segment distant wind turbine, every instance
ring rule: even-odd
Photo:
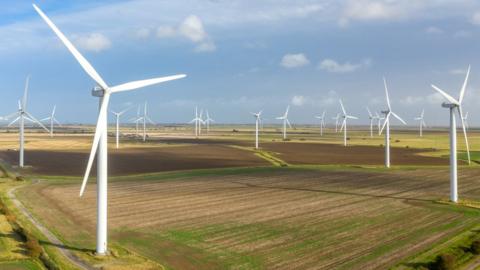
[[[340,113],[336,113],[338,114],[334,117],[331,118],[334,120],[335,120],[335,133],[339,132],[338,131],[338,128],[339,120],[341,116],[341,114]]]
[[[128,108],[124,110],[119,112],[111,111],[115,116],[116,120],[116,149],[120,148],[119,147],[119,135],[120,133],[119,128],[119,124],[120,116],[130,109]]]
[[[145,143],[146,139],[146,125],[147,121],[154,125],[155,125],[154,121],[148,116],[147,111],[147,102],[145,102],[144,107],[144,113],[142,117],[143,123],[143,140]]]
[[[10,122],[8,126],[12,125],[18,121],[19,123],[19,140],[20,144],[19,155],[19,166],[23,168],[24,166],[24,138],[25,120],[35,123],[39,125],[48,132],[50,132],[45,126],[26,110],[28,89],[29,85],[30,77],[28,76],[26,80],[22,102],[18,101],[18,111],[6,117],[6,119],[17,116],[14,120]]]
[[[414,118],[414,120],[419,121],[419,136],[422,137],[423,137],[423,130],[424,126],[426,129],[426,124],[424,120],[424,110],[422,109],[421,115],[418,117]]]
[[[366,107],[367,110],[369,115],[370,125],[370,138],[374,137],[373,136],[373,122],[378,119],[378,113],[377,115],[373,115],[368,107]],[[380,127],[380,124],[379,125]]]
[[[204,121],[206,125],[207,131],[207,133],[209,133],[210,123],[216,122],[210,117],[209,112],[207,109],[206,114],[206,119]]]
[[[468,120],[468,116],[469,112],[466,112],[464,116],[463,117],[463,121],[465,125],[466,129],[467,129],[471,128],[469,126]]]
[[[386,119],[385,118],[385,117],[378,114],[378,112],[375,112],[375,118],[377,119],[377,123],[378,135],[380,135],[381,128],[381,124],[382,120]]]
[[[315,118],[320,119],[320,136],[323,136],[323,129],[325,126],[325,117],[326,111],[323,111],[322,115],[320,116],[315,116]]]
[[[42,122],[47,121],[47,119],[50,123],[50,137],[53,137],[54,124],[56,124],[61,127],[62,126],[59,121],[55,118],[56,106],[55,104],[54,106],[52,112],[50,116],[40,120]]]
[[[278,120],[283,120],[283,139],[286,140],[287,136],[287,131],[286,133],[287,127],[287,123],[289,127],[292,128],[292,127],[288,119],[289,107],[288,105],[284,115],[276,118]]]
[[[458,100],[454,98],[436,86],[432,84],[432,88],[442,95],[448,102],[442,103],[442,107],[449,109],[450,113],[450,189],[451,187],[450,200],[453,202],[458,202],[457,176],[457,145],[456,126],[456,122],[455,111],[457,111],[460,119],[462,123],[462,127],[467,151],[468,162],[470,165],[470,155],[468,139],[464,122],[462,110],[462,103],[467,85],[470,72],[470,67],[469,65],[465,79],[460,92]]]
[[[258,149],[259,147],[259,123],[260,125],[262,111],[261,111],[257,113],[251,113],[256,119],[255,139],[255,148]]]
[[[387,106],[387,110],[382,112],[385,116],[385,120],[381,130],[380,132],[381,134],[383,130],[386,126],[385,139],[385,165],[388,169],[390,166],[390,116],[392,115],[405,125],[406,125],[406,122],[395,113],[392,111],[389,97],[387,85],[385,77],[384,79],[384,83],[386,98]]]
[[[195,135],[197,139],[200,134],[200,127],[203,122],[204,124],[204,122],[201,117],[201,114],[200,117],[198,113],[198,109],[199,108],[195,107],[195,117],[189,122],[191,123],[195,123]]]
[[[347,146],[347,119],[358,119],[357,117],[348,115],[345,109],[341,99],[340,98],[339,102],[341,106],[342,113],[344,113],[341,116],[343,119],[340,131],[342,131],[343,129],[344,135],[344,146]]]

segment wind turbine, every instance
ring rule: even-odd
[[[55,104],[52,111],[52,112],[50,116],[40,120],[40,122],[46,121],[49,120],[50,122],[50,137],[53,137],[53,131],[54,123],[55,123],[59,126],[61,126],[60,122],[55,118],[56,106]]]
[[[119,133],[120,135],[119,128],[119,120],[121,115],[125,113],[125,112],[129,110],[129,108],[128,108],[124,110],[119,112],[111,111],[115,116],[116,120],[116,149],[120,148],[119,147]]]
[[[458,100],[454,98],[436,86],[432,84],[432,88],[441,94],[448,102],[442,103],[442,107],[450,109],[450,189],[451,187],[450,199],[453,203],[458,201],[457,181],[457,147],[456,126],[456,122],[455,111],[457,110],[460,119],[462,123],[462,127],[467,151],[468,162],[470,165],[470,158],[469,145],[464,120],[462,116],[462,103],[467,85],[470,72],[470,67],[469,65],[467,72],[464,82],[460,91],[459,98]]]
[[[343,119],[340,131],[342,131],[343,129],[344,135],[344,146],[347,146],[347,119],[358,119],[357,117],[348,115],[345,109],[341,99],[340,98],[339,102],[341,106],[341,109],[343,113],[341,116]]]
[[[206,112],[206,119],[204,121],[206,125],[207,129],[207,134],[209,131],[210,123],[215,122],[212,118],[210,118],[208,110]]]
[[[378,135],[380,135],[381,127],[381,121],[385,119],[385,117],[384,116],[380,116],[377,111],[376,113],[375,111],[375,118],[377,119],[377,123]]]
[[[386,127],[385,138],[385,165],[388,169],[390,166],[390,116],[392,115],[405,125],[406,125],[406,122],[395,113],[393,112],[391,108],[391,104],[389,98],[388,90],[386,80],[387,79],[383,78],[384,82],[387,106],[387,110],[382,112],[385,116],[385,120],[381,130],[380,135],[382,133],[384,128]]]
[[[144,114],[142,118],[141,118],[143,121],[143,140],[145,143],[146,139],[146,121],[150,122],[151,124],[155,124],[153,120],[151,120],[149,116],[147,114],[147,102],[145,102],[144,107]]]
[[[106,254],[107,250],[107,171],[107,153],[108,149],[107,144],[107,115],[110,95],[115,93],[132,90],[168,81],[184,78],[186,75],[178,75],[130,82],[115,86],[109,87],[91,65],[80,53],[74,46],[54,24],[34,3],[33,6],[36,11],[55,33],[80,64],[86,73],[95,81],[97,85],[92,91],[93,96],[99,97],[99,112],[93,142],[79,196],[83,195],[95,155],[98,149],[97,162],[97,237],[96,250],[97,254],[102,255]]]
[[[367,110],[369,115],[370,125],[370,138],[374,137],[373,136],[373,122],[379,117],[377,113],[377,115],[373,115],[368,107],[366,107]],[[380,124],[378,124],[379,128],[380,130]]]
[[[260,125],[262,111],[261,111],[257,113],[250,113],[256,118],[256,122],[255,139],[256,139],[255,144],[255,148],[258,149],[259,147],[259,123]]]
[[[24,168],[24,138],[25,120],[35,123],[39,125],[48,132],[50,132],[45,126],[26,110],[28,89],[30,77],[28,75],[27,77],[24,90],[24,94],[21,102],[18,100],[18,111],[6,117],[7,119],[12,117],[17,116],[14,120],[10,122],[8,126],[12,125],[18,121],[19,123],[19,140],[20,144],[19,159],[19,167]]]
[[[338,128],[339,120],[341,116],[341,114],[340,113],[336,113],[338,114],[334,117],[331,118],[334,120],[335,120],[335,133],[339,132],[338,131]]]
[[[414,118],[414,120],[419,121],[419,136],[422,137],[423,137],[423,127],[427,128],[426,127],[426,124],[424,120],[424,109],[422,109],[421,115],[418,117]]]
[[[199,117],[198,113],[198,109],[199,108],[195,107],[195,117],[189,122],[191,123],[195,123],[195,135],[197,139],[200,134],[199,129],[200,131],[200,125],[204,122],[201,117],[201,114]]]
[[[320,135],[323,136],[323,129],[325,126],[325,117],[326,111],[323,111],[322,115],[320,116],[315,116],[315,118],[320,119]]]
[[[140,105],[138,105],[137,109],[137,113],[136,117],[131,120],[131,121],[135,123],[135,136],[138,137],[139,131],[139,126],[140,120],[141,122],[143,118],[140,115]]]
[[[288,119],[289,106],[288,105],[285,114],[283,116],[275,118],[278,120],[283,120],[283,139],[286,140],[287,136],[286,129],[287,123],[289,127],[292,128],[290,123]]]

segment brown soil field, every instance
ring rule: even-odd
[[[271,164],[266,161],[256,156],[251,152],[238,149],[222,145],[191,145],[168,147],[137,148],[115,149],[109,149],[109,175],[123,175],[149,173],[167,171],[201,169],[235,167],[265,166]],[[26,150],[25,155],[25,162],[29,167],[29,173],[44,175],[81,176],[84,172],[88,158],[88,152],[84,151],[68,151]],[[0,151],[0,158],[11,164],[18,164],[18,151]],[[92,169],[92,174],[95,174],[96,169]]]
[[[169,178],[158,176],[140,177],[109,183],[109,220],[110,240],[174,269],[388,269],[408,257],[432,246],[480,222],[480,214],[465,213],[459,208],[433,202],[438,199],[447,197],[449,193],[448,171],[444,169],[423,169],[383,172],[354,169],[334,171],[281,168],[260,168],[236,174],[220,174],[204,176],[181,176]],[[73,246],[80,248],[93,248],[96,218],[96,184],[89,185],[84,198],[78,198],[79,185],[42,182],[21,190],[19,196],[31,209]],[[459,179],[459,193],[461,198],[476,198],[480,195],[478,169],[461,169]]]
[[[277,157],[285,161],[290,164],[313,164],[336,165],[380,165],[384,164],[384,148],[379,146],[345,146],[337,144],[305,143],[268,142],[261,145],[262,149],[268,151],[275,153]],[[445,158],[432,157],[419,154],[433,150],[398,148],[390,147],[391,165],[449,165],[449,160]]]

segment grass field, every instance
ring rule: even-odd
[[[381,171],[346,168],[340,169],[265,168],[235,171],[230,169],[224,174],[198,175],[149,175],[145,177],[122,178],[110,184],[109,223],[112,241],[173,269],[308,269],[321,268],[336,269],[387,268],[395,265],[403,259],[476,225],[480,220],[480,211],[435,203],[448,195],[448,176],[445,170],[420,169],[414,170]],[[95,186],[90,186],[84,199],[77,198],[78,184],[45,183],[23,190],[20,194],[24,201],[72,246],[90,249],[94,248],[95,201]],[[480,192],[475,176],[480,172],[476,169],[463,170],[460,180],[460,195],[465,198],[477,198]]]

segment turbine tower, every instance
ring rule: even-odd
[[[467,151],[468,162],[470,165],[470,158],[469,145],[467,136],[466,129],[464,122],[462,110],[462,103],[467,85],[470,72],[470,67],[469,65],[467,72],[463,85],[460,91],[459,98],[458,100],[454,98],[436,86],[432,84],[432,88],[441,94],[448,102],[442,103],[442,107],[449,109],[450,113],[450,190],[450,200],[453,202],[458,202],[457,176],[457,145],[456,126],[456,122],[455,111],[457,111],[460,119],[462,123],[462,127]]]
[[[255,140],[256,138],[255,144],[255,148],[258,149],[259,147],[259,123],[260,125],[262,111],[261,111],[257,113],[251,113],[256,119]]]
[[[341,116],[341,114],[340,113],[336,113],[338,114],[334,117],[331,118],[334,120],[335,120],[335,133],[339,132],[338,131],[338,128],[339,120]]]
[[[50,116],[40,120],[40,122],[43,122],[48,120],[50,123],[50,137],[53,137],[53,132],[54,124],[56,124],[61,127],[61,125],[59,121],[55,118],[56,106],[55,104],[52,111],[52,112]]]
[[[211,123],[215,122],[211,117],[210,119],[209,112],[207,109],[206,114],[206,119],[204,121],[206,125],[207,129],[207,133],[209,133],[210,122]]]
[[[96,254],[103,255],[107,253],[107,186],[108,180],[107,171],[107,153],[108,149],[107,144],[107,130],[108,126],[107,119],[107,115],[110,96],[115,93],[132,90],[168,81],[184,78],[184,74],[158,78],[130,82],[115,86],[109,87],[102,78],[85,58],[80,53],[74,46],[54,24],[34,3],[33,6],[38,13],[59,38],[76,59],[87,74],[95,81],[97,85],[92,91],[93,96],[99,97],[99,113],[92,145],[85,174],[83,180],[79,196],[83,195],[93,162],[98,150],[97,161],[97,233]]]
[[[323,129],[325,126],[325,117],[326,111],[323,111],[322,115],[320,116],[315,116],[315,118],[320,119],[320,135],[323,136]]]
[[[195,108],[195,117],[189,122],[191,123],[195,123],[195,135],[197,139],[200,134],[200,125],[204,122],[201,118],[201,114],[199,118],[198,112],[198,108],[196,106]]]
[[[283,120],[283,139],[286,140],[287,136],[286,128],[288,123],[288,125],[291,129],[292,127],[288,119],[289,106],[288,105],[286,111],[284,115],[276,118],[278,120]]]
[[[347,119],[358,119],[357,117],[348,115],[345,109],[341,99],[340,98],[339,102],[341,106],[342,113],[344,113],[341,116],[343,119],[340,131],[342,131],[343,129],[344,135],[344,146],[347,146]]]
[[[120,116],[125,113],[125,112],[129,110],[129,108],[126,109],[120,112],[111,111],[111,113],[115,115],[116,121],[116,135],[115,133],[116,141],[116,149],[120,148],[119,147],[119,133],[120,135],[119,128],[119,124]]]
[[[422,109],[421,115],[418,117],[414,118],[414,120],[419,121],[419,136],[422,137],[423,137],[423,127],[427,128],[426,127],[426,124],[424,120],[424,109]]]
[[[45,126],[26,110],[28,89],[30,77],[28,75],[27,77],[24,90],[24,94],[21,102],[18,100],[18,111],[6,117],[6,119],[17,116],[14,120],[10,122],[8,126],[12,125],[18,121],[19,123],[19,142],[20,146],[19,153],[19,167],[24,168],[24,139],[25,119],[33,123],[37,123],[39,125],[48,132],[50,132]]]
[[[385,127],[386,127],[385,138],[385,167],[389,168],[390,166],[390,116],[392,115],[405,125],[406,125],[406,122],[395,113],[392,111],[387,86],[386,80],[387,79],[383,78],[384,82],[387,106],[387,110],[382,112],[385,116],[385,120],[381,130],[380,135]]]
[[[373,136],[373,123],[377,118],[378,120],[378,113],[377,115],[373,115],[368,107],[366,107],[367,110],[369,115],[370,125],[370,138],[374,137]],[[380,124],[377,125],[380,126]]]
[[[144,107],[144,114],[141,119],[142,121],[143,119],[143,140],[145,143],[146,139],[146,123],[147,121],[154,125],[155,124],[153,120],[151,120],[149,116],[147,114],[147,102],[145,102]]]

